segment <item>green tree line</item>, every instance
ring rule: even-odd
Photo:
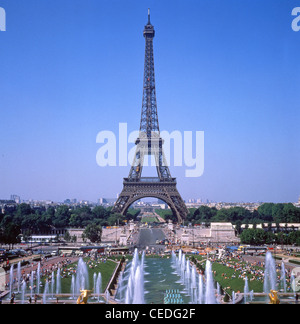
[[[241,243],[246,244],[253,245],[274,244],[295,245],[300,246],[300,231],[294,231],[289,233],[281,232],[276,233],[276,234],[270,231],[266,231],[262,229],[246,229],[240,234]]]
[[[300,223],[300,208],[295,207],[292,203],[277,203],[279,204],[271,203],[264,203],[256,210],[250,211],[242,207],[234,207],[227,209],[222,209],[218,210],[214,207],[201,206],[192,213],[189,213],[187,221],[193,224],[217,222],[230,222],[236,225],[242,222],[247,224],[272,223]]]
[[[102,226],[112,226],[118,224],[122,225],[124,221],[135,220],[139,213],[139,210],[129,209],[125,217],[120,214],[112,213],[111,208],[106,208],[99,206],[92,208],[87,206],[74,208],[66,205],[57,206],[56,208],[52,207],[43,210],[39,209],[35,210],[28,204],[23,203],[18,205],[15,211],[4,214],[0,214],[0,243],[13,244],[20,242],[18,237],[22,232],[28,235],[35,234],[44,234],[50,231],[53,227],[58,228],[85,228],[90,225],[95,227]]]

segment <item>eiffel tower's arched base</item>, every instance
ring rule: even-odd
[[[125,178],[123,184],[124,186],[122,191],[113,208],[112,212],[119,213],[125,215],[129,207],[136,201],[143,198],[153,197],[159,199],[163,200],[171,209],[174,215],[176,215],[179,223],[181,224],[184,219],[186,219],[188,212],[187,208],[176,187],[176,181],[174,178],[169,181],[160,181],[159,179],[153,178],[146,179],[143,181],[131,181]]]

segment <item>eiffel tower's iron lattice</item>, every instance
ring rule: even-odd
[[[147,197],[155,197],[164,201],[169,205],[174,215],[176,215],[179,223],[186,218],[188,212],[186,206],[179,193],[176,187],[176,178],[172,178],[163,151],[163,141],[160,134],[157,110],[154,64],[153,45],[153,39],[155,35],[155,31],[153,26],[150,22],[150,12],[148,9],[148,22],[144,29],[143,34],[145,38],[145,57],[144,70],[143,93],[142,108],[139,135],[136,141],[136,150],[134,158],[129,174],[128,178],[124,178],[123,185],[123,189],[114,206],[113,211],[124,215],[131,204],[140,199]],[[157,177],[141,177],[145,157],[150,156],[154,156],[157,173]]]

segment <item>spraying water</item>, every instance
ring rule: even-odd
[[[24,304],[25,302],[26,285],[26,282],[25,279],[21,285],[21,304]]]
[[[37,288],[37,294],[41,293],[40,292],[40,270],[41,272],[40,268],[41,266],[39,261],[36,275],[37,277],[37,286],[36,284]]]
[[[76,273],[75,289],[77,294],[80,293],[80,290],[87,289],[89,289],[89,281],[88,270],[87,266],[81,257],[78,262]]]
[[[207,259],[205,272],[206,278],[206,290],[205,303],[208,304],[216,304],[215,292],[213,275],[212,272],[212,266],[210,261],[208,260]]]
[[[76,291],[75,277],[73,273],[71,280],[71,290],[70,292],[72,296],[72,297],[70,298],[75,299],[76,293],[75,289]]]
[[[54,293],[55,281],[55,277],[54,272],[52,272],[51,277],[51,297],[54,298]]]
[[[10,297],[12,296],[13,290],[14,273],[14,264],[12,264],[10,268],[9,282],[10,292]]]
[[[282,261],[281,266],[281,287],[284,292],[288,291],[287,290],[286,276],[286,272],[284,263]]]
[[[19,260],[17,267],[17,278],[18,292],[20,292],[21,280],[21,263]]]
[[[271,253],[271,252],[268,251],[266,254],[265,264],[264,281],[264,293],[269,293],[271,289],[273,290],[277,290],[276,288],[277,284],[276,275],[276,266],[275,261]]]
[[[204,281],[202,273],[199,277],[199,281],[198,296],[198,303],[200,304],[204,304],[205,302],[205,288]]]
[[[249,289],[248,278],[246,275],[245,279],[244,292],[244,300],[245,304],[247,303],[249,296]]]
[[[102,292],[102,276],[100,272],[99,272],[97,277],[96,284],[95,292],[97,296],[98,302],[100,299],[100,295]]]
[[[125,304],[143,304],[145,303],[144,296],[144,253],[143,255],[140,262],[139,258],[138,251],[139,250],[135,249],[133,258],[131,264],[130,271],[128,279],[127,287],[125,295]]]
[[[178,257],[176,257],[176,253],[172,252],[172,261],[176,270],[176,273],[181,277],[180,281],[185,287],[186,292],[190,295],[190,303],[195,304],[197,303],[202,304],[215,304],[216,302],[214,282],[211,262],[208,260],[206,264],[205,278],[202,274],[198,275],[195,266],[191,264],[191,263],[182,252],[182,250],[179,250]]]
[[[49,284],[48,280],[46,280],[45,287],[44,286],[43,300],[43,304],[47,304],[48,297],[49,293]]]
[[[57,296],[59,294],[61,294],[61,272],[60,268],[58,268],[56,278],[56,292]]]

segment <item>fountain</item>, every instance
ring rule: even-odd
[[[119,276],[118,283],[118,288],[119,300],[123,300],[124,298],[124,292],[126,287],[124,283],[124,271],[121,271]]]
[[[95,272],[93,276],[94,289],[93,289],[95,296],[94,294],[94,299],[98,299],[96,300],[100,301],[100,296],[102,289],[102,276],[100,272],[99,271],[98,276],[96,272]]]
[[[60,268],[58,268],[56,276],[56,295],[61,294],[61,272]]]
[[[196,285],[197,280],[197,276],[196,267],[194,266],[192,267],[191,276],[191,283],[190,288],[191,302],[192,304],[196,304],[197,302],[197,283]]]
[[[265,263],[264,282],[264,293],[269,293],[271,289],[272,290],[277,290],[276,270],[276,266],[275,261],[271,253],[271,252],[268,251],[266,254]]]
[[[95,293],[97,296],[97,300],[100,301],[100,295],[102,292],[102,276],[100,272],[99,272],[97,277],[96,284]]]
[[[33,297],[34,283],[34,276],[35,272],[33,271],[31,271],[30,280],[30,285],[29,287],[30,291],[30,295],[31,299]]]
[[[14,264],[12,264],[10,268],[9,282],[10,292],[10,296],[9,294],[10,298],[11,298],[13,291],[14,273],[13,275],[14,271]]]
[[[52,271],[51,278],[51,298],[54,298],[54,294],[55,280],[55,276],[54,271]]]
[[[293,271],[292,271],[290,279],[291,285],[291,287],[294,293],[295,298],[296,297],[297,287],[298,289],[297,284],[297,283],[295,279],[296,279]]]
[[[191,278],[190,271],[190,264],[189,260],[186,260],[186,263],[184,281],[187,291],[187,292],[190,296],[190,282]]]
[[[74,274],[72,274],[71,281],[71,290],[70,288],[71,299],[75,299],[76,298],[76,294],[75,287],[76,289],[75,284],[75,278]]]
[[[143,254],[140,262],[139,259],[138,251],[139,250],[135,249],[133,258],[131,264],[130,270],[128,278],[124,279],[124,280],[128,280],[127,287],[125,294],[125,303],[128,304],[144,304],[144,252]]]
[[[37,294],[41,293],[40,292],[40,266],[41,268],[40,261],[38,264],[36,276],[37,278],[37,285],[36,283],[37,289]]]
[[[20,292],[21,280],[21,262],[19,261],[17,265],[17,279],[18,293]]]
[[[245,279],[244,292],[244,303],[246,304],[248,301],[249,293],[249,289],[248,278],[246,275]]]
[[[49,293],[49,284],[48,280],[46,280],[45,287],[44,286],[43,300],[43,304],[47,304],[47,301]]]
[[[198,292],[199,290],[198,295],[198,303],[200,304],[204,304],[205,302],[205,288],[203,276],[201,273],[199,276],[199,285]]]
[[[144,289],[143,284],[144,286],[143,279],[143,272],[142,265],[138,265],[136,269],[135,275],[134,277],[133,296],[132,304],[144,304]]]
[[[213,275],[212,270],[212,266],[210,260],[207,260],[206,263],[205,276],[206,274],[206,282],[205,299],[205,303],[208,304],[216,304],[215,292]]]
[[[87,266],[81,257],[79,259],[76,272],[75,289],[76,294],[80,293],[80,290],[85,290],[89,289],[89,278]]]
[[[286,275],[285,266],[283,262],[281,264],[281,288],[283,292],[286,292],[287,290]]]
[[[197,303],[202,304],[215,304],[216,302],[214,282],[211,266],[211,263],[208,259],[206,263],[205,279],[202,274],[198,275],[196,271],[196,267],[191,265],[191,263],[182,252],[180,249],[177,258],[176,255],[173,251],[172,256],[172,262],[177,274],[180,276],[180,282],[185,286],[185,290],[190,297],[190,303],[195,304]]]
[[[24,280],[21,286],[21,304],[24,304],[25,300],[26,286],[26,281]]]
[[[232,291],[232,304],[235,304],[236,298],[235,293],[236,292]]]
[[[95,294],[96,288],[97,274],[98,273],[94,272],[93,277],[93,290]],[[96,298],[95,296],[94,299]]]

